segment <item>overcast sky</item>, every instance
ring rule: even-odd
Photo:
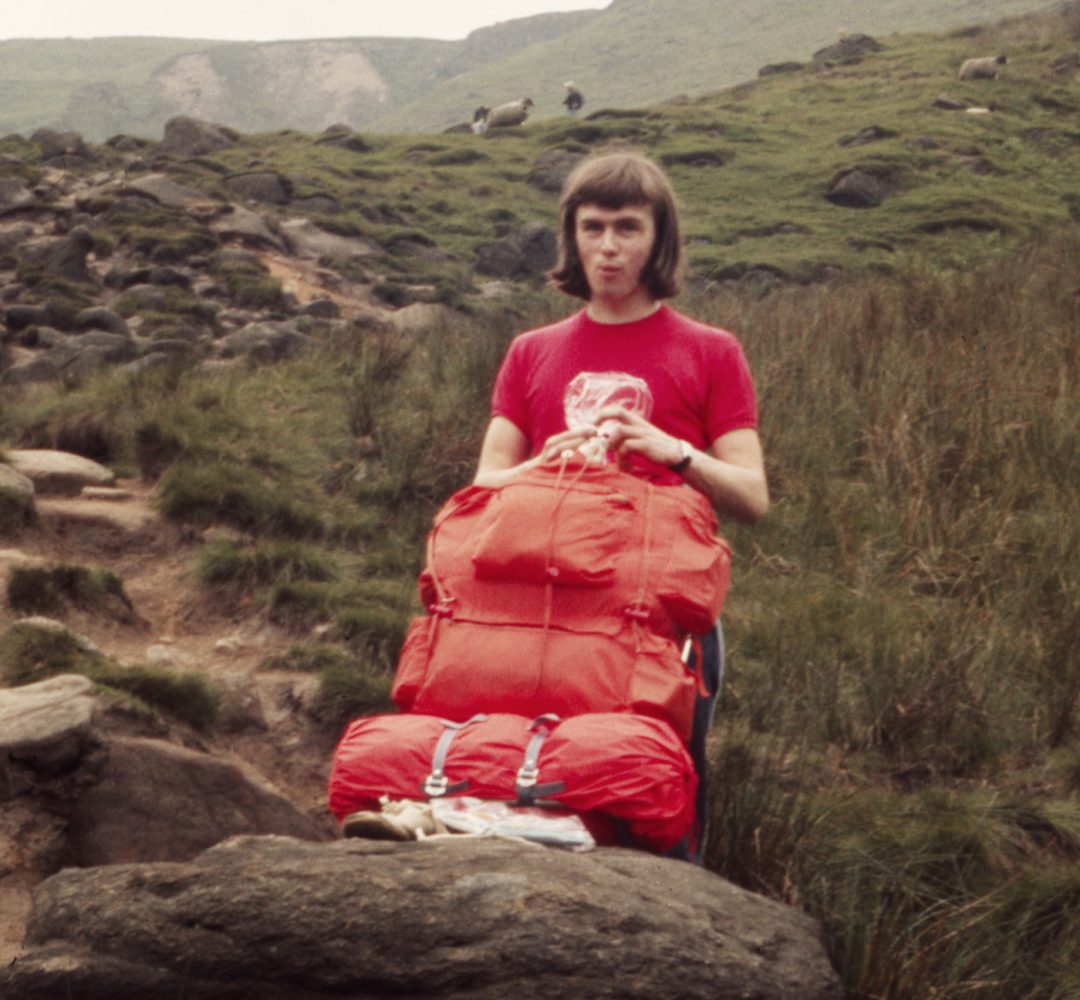
[[[143,36],[264,41],[286,39],[377,36],[461,39],[474,29],[511,19],[544,12],[606,8],[612,0],[258,0],[186,0],[178,3],[167,0],[14,0],[5,3],[0,25],[0,39],[37,38]]]

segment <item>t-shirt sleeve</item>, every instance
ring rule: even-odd
[[[711,373],[707,419],[708,442],[712,442],[723,435],[732,431],[745,428],[756,429],[758,425],[758,413],[756,392],[747,360],[740,344],[734,336],[728,335],[721,339],[719,356],[710,367]]]
[[[491,417],[501,416],[509,420],[522,432],[528,434],[527,397],[526,384],[524,376],[527,369],[524,361],[521,340],[514,340],[511,344],[503,360],[495,380],[491,403]]]

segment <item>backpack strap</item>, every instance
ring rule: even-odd
[[[557,781],[539,784],[539,758],[542,746],[552,727],[561,720],[554,714],[546,714],[534,719],[528,728],[533,734],[526,748],[524,761],[516,776],[515,789],[518,805],[531,805],[539,799],[565,791],[565,782]]]
[[[467,789],[469,783],[467,779],[450,785],[445,772],[445,763],[452,741],[459,731],[474,722],[481,721],[487,718],[486,714],[479,713],[459,724],[448,720],[439,720],[444,724],[444,729],[436,745],[433,757],[432,770],[422,784],[422,791],[431,799]]]

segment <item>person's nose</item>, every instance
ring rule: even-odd
[[[612,253],[617,249],[614,229],[610,227],[606,227],[602,233],[600,243],[600,248],[603,253]]]

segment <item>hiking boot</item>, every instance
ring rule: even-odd
[[[447,827],[433,816],[430,803],[407,800],[389,800],[384,798],[380,811],[359,811],[346,816],[342,824],[342,832],[345,837],[360,837],[368,839],[405,841],[422,839],[427,836],[448,833]]]

